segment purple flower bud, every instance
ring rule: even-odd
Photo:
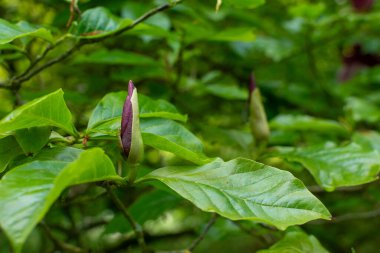
[[[130,80],[128,88],[128,95],[124,104],[122,115],[120,136],[123,152],[129,163],[135,164],[139,161],[142,156],[143,152],[143,146],[139,124],[139,114],[138,101],[137,90],[134,86],[133,82]]]
[[[249,85],[249,95],[248,102],[250,103],[253,92],[256,88],[257,87],[256,84],[255,75],[254,77],[253,71],[250,76]]]
[[[120,136],[122,144],[122,146],[125,156],[128,157],[130,152],[132,141],[132,130],[133,114],[131,98],[135,88],[133,83],[134,82],[130,81],[128,87],[128,95],[124,104],[123,108],[121,124],[121,129]]]

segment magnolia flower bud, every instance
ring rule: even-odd
[[[133,165],[137,164],[141,159],[143,155],[143,144],[140,130],[139,121],[139,116],[138,99],[137,90],[134,86],[133,82],[130,80],[128,88],[128,95],[125,102],[123,109],[122,115],[120,137],[123,151],[124,155],[129,163]]]
[[[268,141],[270,134],[270,132],[265,111],[261,100],[261,96],[259,90],[256,85],[255,79],[253,74],[251,74],[249,86],[249,100],[248,98],[249,106],[249,120],[252,133],[256,141],[259,142]]]

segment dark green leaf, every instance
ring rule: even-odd
[[[112,51],[104,50],[100,50],[92,53],[88,55],[80,55],[75,59],[74,63],[78,63],[83,64],[81,63],[94,64],[99,64],[122,65],[140,65],[144,66],[149,65],[157,65],[157,61],[147,56],[130,52],[123,51],[119,50],[110,50]]]
[[[34,127],[32,128],[28,128],[17,130],[15,133],[15,137],[17,141],[23,150],[25,154],[34,153],[38,152],[40,149],[44,147],[49,140],[50,135],[52,130],[48,127]]]
[[[78,25],[78,29],[76,33],[78,35],[82,38],[97,38],[109,35],[124,27],[128,25],[133,21],[125,19],[124,20],[119,18],[115,16],[107,9],[103,7],[97,7],[92,9],[87,10],[82,14],[81,19]]]
[[[8,165],[10,161],[11,161],[17,156],[23,153],[23,152],[19,145],[13,136],[7,136],[7,137],[0,139],[0,173],[4,171]]]

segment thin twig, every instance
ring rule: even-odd
[[[206,225],[204,229],[198,238],[195,239],[188,248],[188,249],[190,252],[194,250],[200,243],[205,237],[208,232],[212,226],[216,221],[218,217],[219,216],[215,213],[214,212],[210,220]]]
[[[102,41],[109,38],[118,36],[125,32],[134,28],[134,27],[148,19],[150,17],[160,12],[173,7],[183,1],[182,0],[178,0],[170,3],[164,4],[147,12],[138,18],[129,25],[118,31],[105,36],[100,38],[83,38],[74,44],[71,48],[61,55],[49,61],[43,65],[37,68],[34,68],[47,54],[51,50],[56,47],[57,43],[53,45],[49,45],[43,52],[40,57],[37,57],[35,61],[31,63],[30,67],[20,75],[15,77],[10,80],[9,85],[3,84],[5,83],[0,83],[0,88],[2,88],[19,91],[23,82],[27,81],[42,71],[54,65],[55,64],[64,60],[80,49],[83,45],[91,44]]]
[[[337,223],[349,220],[362,219],[366,219],[373,218],[379,216],[380,216],[380,208],[377,209],[369,211],[353,213],[349,213],[339,216],[336,217],[331,220],[336,223]]]
[[[121,201],[113,191],[110,186],[107,185],[106,188],[111,198],[114,203],[123,214],[130,224],[134,232],[141,250],[141,252],[148,252],[148,249],[146,245],[142,228],[132,217],[127,209]]]
[[[83,253],[88,251],[78,247],[64,242],[55,237],[49,227],[43,222],[41,222],[40,225],[44,230],[46,234],[53,242],[59,249],[65,252],[76,253]]]

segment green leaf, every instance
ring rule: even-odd
[[[111,120],[121,121],[121,116],[124,103],[127,96],[127,92],[123,91],[117,92],[109,93],[103,97],[101,101],[97,105],[91,115],[89,121],[88,126],[88,130],[94,128],[99,125],[103,124]],[[187,116],[179,113],[175,107],[167,101],[159,99],[160,100],[154,100],[146,96],[139,94],[138,98],[139,102],[140,118],[156,117],[172,119],[182,121],[187,121]]]
[[[291,131],[306,131],[311,132],[309,131],[324,133],[346,134],[347,131],[342,125],[335,121],[331,120],[317,118],[305,115],[279,115],[270,121],[270,128]]]
[[[202,164],[207,163],[208,159],[203,153],[203,145],[200,140],[182,125],[174,121],[166,119],[142,119],[140,122],[140,126],[142,134],[144,144],[151,146],[157,149],[167,151],[172,153],[186,160],[191,161],[197,164]]]
[[[131,52],[128,52],[120,50],[109,50],[101,49],[103,50],[96,51],[90,54],[86,55],[80,55],[75,59],[74,63],[78,63],[81,64],[85,63],[92,64],[99,64],[120,65],[137,65],[142,66],[153,65],[157,65],[158,62],[156,60],[144,55],[139,54]]]
[[[291,173],[247,159],[240,158],[227,162],[217,159],[210,163],[202,166],[189,166],[183,167],[175,166],[158,169],[138,180],[140,182],[151,180],[158,180],[166,185],[204,211],[217,213],[232,220],[251,220],[268,223],[280,229],[284,229],[289,226],[304,223],[318,218],[329,219],[330,215],[328,211],[320,201],[308,191],[301,181],[294,177]]]
[[[265,3],[265,0],[222,0],[222,7],[223,5],[227,6],[231,6],[237,8],[255,8]]]
[[[81,152],[74,152],[72,148],[67,150],[63,151],[64,155],[60,157],[59,154],[55,154],[54,160],[36,160],[30,163],[21,165],[13,169],[4,176],[0,182],[0,206],[5,207],[0,209],[0,223],[1,227],[9,239],[16,253],[20,252],[23,244],[28,236],[35,226],[44,216],[50,207],[59,196],[64,189],[69,186],[79,184],[107,180],[119,180],[120,178],[116,175],[114,167],[111,161],[99,147]],[[69,152],[72,156],[66,156]],[[74,159],[68,160],[69,157]]]
[[[280,150],[278,155],[288,160],[301,163],[313,176],[319,185],[320,185],[328,191],[332,191],[337,187],[361,185],[376,180],[380,171],[380,154],[375,150],[370,150],[364,149],[355,143],[352,143],[343,147],[320,146],[304,148],[298,148],[294,149],[290,148]]]
[[[49,126],[54,126],[60,128],[73,135],[77,134],[72,122],[72,117],[70,112],[65,103],[63,96],[63,91],[60,89],[56,91],[40,98],[33,100],[23,105],[12,112],[0,121],[0,135],[6,136],[17,130],[34,127]]]
[[[248,98],[248,91],[237,86],[228,85],[224,84],[212,84],[206,86],[205,89],[207,92],[216,96],[232,100],[247,100]]]
[[[53,41],[53,38],[51,34],[47,29],[43,28],[38,28],[31,25],[23,21],[16,24],[12,24],[7,21],[3,19],[0,19],[0,44],[5,44],[10,42],[16,39],[29,36],[34,37],[40,38],[48,41],[51,42]]]
[[[76,34],[82,38],[98,38],[106,36],[116,32],[118,30],[132,23],[132,21],[125,19],[121,19],[112,14],[109,10],[103,7],[97,7],[84,11],[81,17]]]
[[[252,28],[246,28],[241,27],[237,28],[233,28],[223,29],[222,31],[208,37],[207,38],[208,40],[215,41],[237,41],[250,42],[255,40],[255,37]]]
[[[139,94],[139,102],[140,118],[148,118],[153,117],[170,119],[185,122],[187,121],[187,115],[181,114],[178,111],[175,106],[168,102],[162,99],[154,100],[146,96]]]
[[[15,133],[15,137],[25,154],[27,154],[32,153],[32,154],[37,152],[43,148],[49,140],[50,135],[52,130],[48,127],[32,127],[34,128],[29,128],[17,130]]]
[[[300,230],[294,230],[287,232],[285,236],[279,241],[271,247],[269,249],[263,250],[258,251],[257,253],[328,253],[328,252],[313,235],[308,235]]]
[[[10,161],[11,161],[17,156],[23,153],[23,152],[19,145],[13,136],[7,136],[7,137],[0,139],[0,173],[4,171],[7,167]]]

